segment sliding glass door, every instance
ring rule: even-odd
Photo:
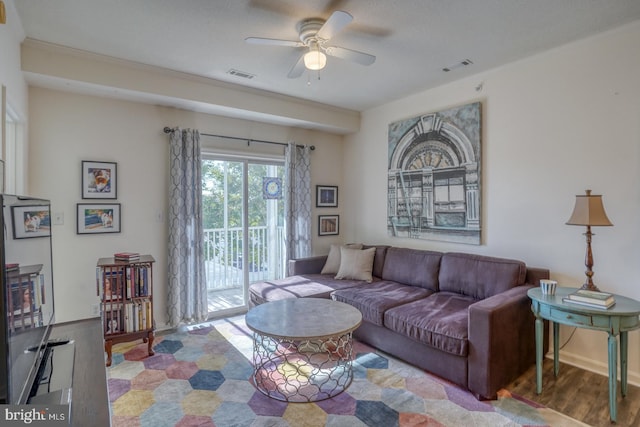
[[[247,306],[247,291],[249,284],[258,281],[285,277],[285,258],[283,229],[284,219],[284,201],[281,190],[284,168],[281,162],[203,156],[202,171],[202,181],[205,261],[209,311],[213,315],[245,310]]]

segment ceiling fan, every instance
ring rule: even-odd
[[[376,56],[342,47],[328,45],[330,39],[347,26],[353,19],[352,15],[344,11],[334,11],[326,21],[319,18],[310,18],[299,22],[298,29],[300,41],[296,41],[254,37],[245,38],[246,43],[255,44],[270,45],[300,48],[305,48],[305,52],[303,52],[296,63],[288,73],[288,78],[297,78],[301,76],[305,69],[314,70],[320,70],[325,67],[328,56],[349,60],[364,65],[370,65],[375,62]]]

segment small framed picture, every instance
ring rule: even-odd
[[[82,199],[117,199],[117,164],[113,162],[82,161]]]
[[[119,233],[121,230],[121,211],[119,203],[91,204],[78,203],[77,206],[77,234]]]
[[[263,177],[263,199],[267,200],[276,199],[283,199],[282,184],[282,179],[278,177]]]
[[[328,186],[316,185],[316,207],[338,207],[338,186]]]
[[[125,332],[123,322],[122,310],[120,308],[116,309],[107,310],[104,314],[104,327],[105,335],[114,334]]]
[[[333,235],[339,235],[339,215],[320,215],[318,218],[318,236]]]
[[[14,239],[19,239],[51,236],[51,219],[49,206],[45,205],[34,205],[32,206],[12,206],[12,218]]]

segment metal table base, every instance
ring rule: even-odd
[[[254,384],[259,391],[273,399],[289,402],[313,402],[331,398],[343,392],[351,383],[353,378],[352,363],[352,332],[337,336],[306,340],[293,340],[273,337],[254,332],[253,360],[254,368],[253,378]]]

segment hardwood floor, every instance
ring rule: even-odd
[[[561,363],[558,377],[553,377],[553,360],[545,358],[543,366],[543,389],[540,395],[536,395],[536,372],[535,365],[506,388],[513,393],[557,411],[595,427],[606,426],[640,426],[640,388],[629,384],[627,396],[623,399],[620,393],[620,385],[618,381],[617,396],[617,424],[612,424],[609,418],[608,377],[577,368],[573,366]]]

